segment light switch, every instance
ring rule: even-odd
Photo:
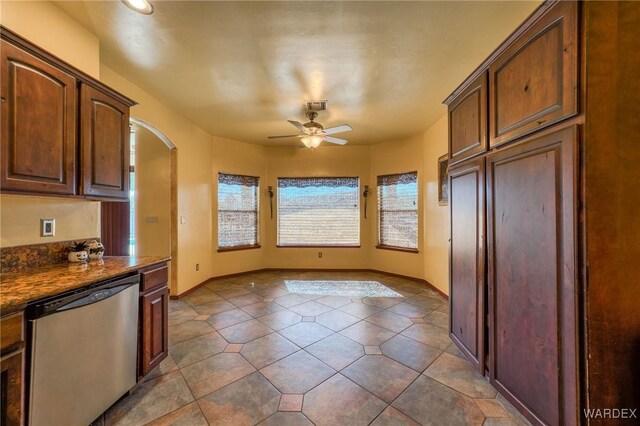
[[[187,221],[186,216],[180,216],[180,224],[186,224]]]

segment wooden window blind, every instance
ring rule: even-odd
[[[377,176],[378,202],[378,238],[379,246],[393,248],[418,250],[418,195],[417,172]]]
[[[359,179],[355,177],[344,177],[324,178],[278,178],[278,246],[328,246],[357,247],[360,243]]]
[[[259,212],[259,178],[257,177],[219,173],[218,178],[218,243],[219,249],[226,249],[250,247],[258,246],[259,242],[258,234]]]

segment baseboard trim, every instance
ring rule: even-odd
[[[251,274],[253,273],[281,271],[298,272],[374,272],[394,277],[417,281],[425,285],[445,298],[448,299],[447,295],[428,281],[424,279],[375,269],[366,268],[362,269],[354,268],[337,269],[315,268],[262,268],[253,270],[229,274],[214,276],[200,283],[188,290],[178,295],[171,295],[169,299],[178,300],[198,289],[210,282],[216,280],[241,276]]]

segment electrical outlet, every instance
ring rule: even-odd
[[[199,263],[198,262],[195,266],[195,270],[198,271],[199,271],[200,267]]]
[[[318,258],[323,258],[323,252],[318,252]]]
[[[55,219],[41,219],[41,237],[48,237],[55,236]]]

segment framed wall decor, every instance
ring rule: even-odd
[[[444,206],[448,205],[449,198],[448,177],[448,154],[444,154],[438,158],[438,203],[440,206]]]

